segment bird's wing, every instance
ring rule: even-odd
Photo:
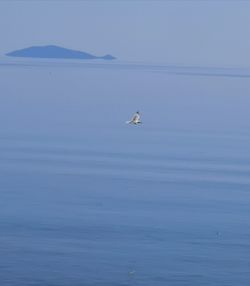
[[[135,122],[139,121],[140,117],[141,116],[137,113],[135,113],[132,118],[131,121]]]

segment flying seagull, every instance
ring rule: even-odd
[[[131,120],[130,121],[126,121],[127,124],[135,124],[136,125],[142,123],[140,120],[140,115],[138,110],[133,116]]]

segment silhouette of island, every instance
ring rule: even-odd
[[[46,46],[35,46],[22,49],[11,52],[6,54],[7,56],[14,57],[19,57],[40,58],[48,58],[67,59],[96,59],[113,60],[116,58],[111,55],[99,56],[95,56],[91,54],[85,52],[74,50],[69,49],[53,45],[50,45]]]

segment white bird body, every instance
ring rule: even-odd
[[[136,125],[142,123],[140,120],[140,115],[138,110],[133,116],[130,121],[126,121],[127,124],[135,124]]]

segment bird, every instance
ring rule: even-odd
[[[135,125],[143,123],[140,121],[140,114],[138,110],[133,116],[130,121],[126,121],[127,124],[135,124]]]

